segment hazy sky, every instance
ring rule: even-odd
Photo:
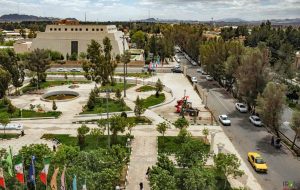
[[[91,21],[126,20],[135,20],[148,18],[149,13],[150,11],[150,17],[164,19],[180,19],[205,20],[209,20],[213,17],[215,20],[225,18],[239,18],[249,20],[257,20],[279,18],[300,18],[300,0],[0,0],[0,15],[5,14],[13,13],[28,14],[40,16],[48,16],[64,18],[67,17],[74,17],[80,20],[84,20],[84,13],[87,12],[87,20]]]

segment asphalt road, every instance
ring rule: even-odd
[[[294,181],[298,189],[300,189],[300,158],[295,158],[288,149],[284,147],[280,150],[275,149],[270,143],[271,141],[271,135],[265,128],[255,127],[249,122],[249,118],[250,114],[244,114],[237,112],[234,105],[235,101],[224,89],[219,87],[217,83],[213,81],[206,81],[204,76],[196,72],[197,67],[193,66],[185,59],[181,57],[182,63],[188,67],[187,73],[188,75],[197,77],[198,81],[198,85],[207,90],[208,90],[208,95],[207,99],[208,107],[213,111],[215,115],[226,114],[231,118],[232,125],[224,127],[224,131],[232,141],[233,144],[238,151],[242,156],[245,162],[251,167],[247,160],[247,153],[250,151],[256,151],[260,153],[267,163],[269,168],[268,174],[259,174],[253,171],[254,175],[265,190],[278,190],[283,189],[283,184],[288,181]]]

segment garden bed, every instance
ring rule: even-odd
[[[156,95],[152,95],[143,100],[143,105],[146,107],[144,108],[149,108],[149,107],[163,103],[165,100],[165,95],[166,94],[162,93],[158,96],[160,97],[156,97]]]

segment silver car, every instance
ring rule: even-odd
[[[219,115],[219,120],[224,126],[228,125],[229,127],[231,124],[231,122],[228,116],[223,114],[224,115]]]
[[[253,115],[249,117],[249,120],[253,125],[261,127],[259,126],[262,126],[262,122],[260,118],[258,116],[254,115]]]

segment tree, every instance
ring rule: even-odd
[[[26,39],[26,32],[22,27],[19,32],[22,38]]]
[[[121,93],[121,90],[119,89],[117,89],[115,95],[115,96],[120,103],[122,95]]]
[[[93,110],[95,106],[96,102],[96,96],[97,96],[94,90],[91,90],[87,104],[87,106],[89,110]]]
[[[189,168],[193,166],[197,163],[198,164],[204,165],[208,156],[208,146],[204,143],[201,141],[193,139],[191,139],[184,143],[183,143],[181,147],[177,153],[176,151],[176,159],[179,165],[180,166]]]
[[[146,37],[144,32],[139,30],[139,31],[136,32],[132,35],[131,40],[134,44],[135,42],[137,46],[137,48],[142,49],[144,49],[145,43],[145,41]]]
[[[202,133],[205,137],[205,142],[208,142],[208,138],[207,137],[209,134],[209,130],[206,128],[205,127],[202,131]]]
[[[30,53],[27,59],[27,66],[30,71],[35,72],[36,72],[37,80],[37,87],[39,90],[39,83],[41,82],[45,82],[47,77],[46,70],[50,68],[50,59],[49,55],[46,50],[42,49],[36,49],[32,52]]]
[[[69,60],[73,61],[77,61],[78,56],[77,53],[73,52],[69,58]]]
[[[136,106],[135,104],[134,112],[137,117],[140,117],[142,113],[143,114],[145,111],[144,103],[143,99],[140,99],[138,95],[137,98],[135,102]]]
[[[267,127],[269,127],[275,131],[278,137],[279,137],[279,131],[281,115],[285,101],[285,94],[286,88],[284,85],[272,82],[269,82],[261,95],[258,96],[257,101],[257,111],[261,117],[264,123]]]
[[[17,110],[15,106],[11,103],[9,105],[8,103],[7,113],[9,113],[12,118],[12,114]]]
[[[122,117],[119,115],[115,115],[110,118],[110,130],[112,133],[112,143],[117,143],[117,136],[118,132],[124,132],[127,126],[127,122],[126,118]]]
[[[298,111],[294,111],[293,113],[291,127],[295,132],[295,134],[292,146],[291,145],[291,149],[294,149],[295,143],[300,134],[300,112]]]
[[[129,131],[129,135],[131,135],[132,130],[136,125],[136,123],[133,118],[127,118],[128,123],[126,124],[128,124],[127,127]],[[125,113],[124,111],[123,113]]]
[[[8,116],[6,115],[4,115],[0,117],[0,124],[4,126],[4,135],[6,135],[6,129],[5,131],[7,124],[9,124],[10,121]]]
[[[57,110],[57,106],[55,101],[53,99],[52,106],[52,110],[55,111]]]
[[[210,190],[212,189],[216,189],[216,186],[217,182],[215,178],[215,174],[213,170],[196,165],[197,166],[194,166],[187,171],[184,177],[183,182],[184,189],[189,190],[202,189],[206,189]]]
[[[8,71],[11,75],[11,78],[13,86],[17,88],[22,86],[24,81],[25,75],[25,71],[24,73],[25,67],[25,65],[21,62],[17,60],[19,59],[18,57],[14,50],[10,49],[2,49],[4,50],[0,50],[0,65],[2,65],[4,69]]]
[[[169,126],[166,122],[162,122],[162,123],[157,124],[156,130],[163,135],[163,147],[164,145],[164,136],[166,131],[169,127]]]
[[[113,76],[116,65],[114,61],[112,61],[111,54],[111,50],[112,48],[110,40],[107,38],[103,39],[104,48],[103,50],[101,44],[94,40],[93,41],[92,39],[90,44],[88,44],[87,55],[88,60],[87,61],[83,61],[82,67],[85,72],[85,76],[88,80],[92,80],[96,82],[96,83],[100,83],[100,82],[104,85],[108,84],[110,82],[109,77],[112,82],[112,76]]]
[[[97,147],[99,145],[100,137],[104,134],[103,130],[95,128],[91,129],[91,130],[90,134],[96,138],[97,142]]]
[[[258,48],[252,49],[247,49],[246,53],[242,56],[241,63],[237,70],[236,75],[238,91],[239,94],[248,105],[249,108],[255,109],[256,103],[256,99],[258,94],[263,92],[263,90],[267,82],[268,78],[268,71],[267,69],[269,65],[268,58],[266,57],[267,51],[266,49],[259,50]]]
[[[152,190],[176,190],[176,183],[175,179],[168,171],[163,169],[159,167],[153,167],[150,172],[149,177],[150,182],[150,186]]]
[[[167,155],[163,154],[161,154],[160,156],[159,154],[158,160],[156,164],[159,167],[163,169],[168,171],[171,174],[169,175],[174,175],[175,173],[175,166],[173,162],[173,161],[170,160]]]
[[[242,176],[244,173],[243,171],[239,169],[240,165],[240,161],[237,157],[237,156],[233,154],[228,154],[220,153],[214,156],[214,158],[215,168],[217,175],[224,178],[225,176],[224,183],[224,189],[226,189],[227,180],[229,176],[231,176],[235,178],[238,176]]]
[[[156,88],[156,96],[158,97],[159,96],[159,92],[161,92],[162,91],[164,86],[160,79],[158,79],[155,86]]]
[[[85,145],[85,138],[86,134],[90,131],[90,128],[83,124],[82,126],[77,129],[78,145],[79,145],[81,150],[82,150]]]
[[[189,122],[184,118],[179,118],[175,121],[174,125],[175,127],[181,130],[181,129],[186,128],[189,126]]]
[[[4,97],[8,88],[10,80],[11,80],[11,74],[5,70],[0,66],[0,99]]]

